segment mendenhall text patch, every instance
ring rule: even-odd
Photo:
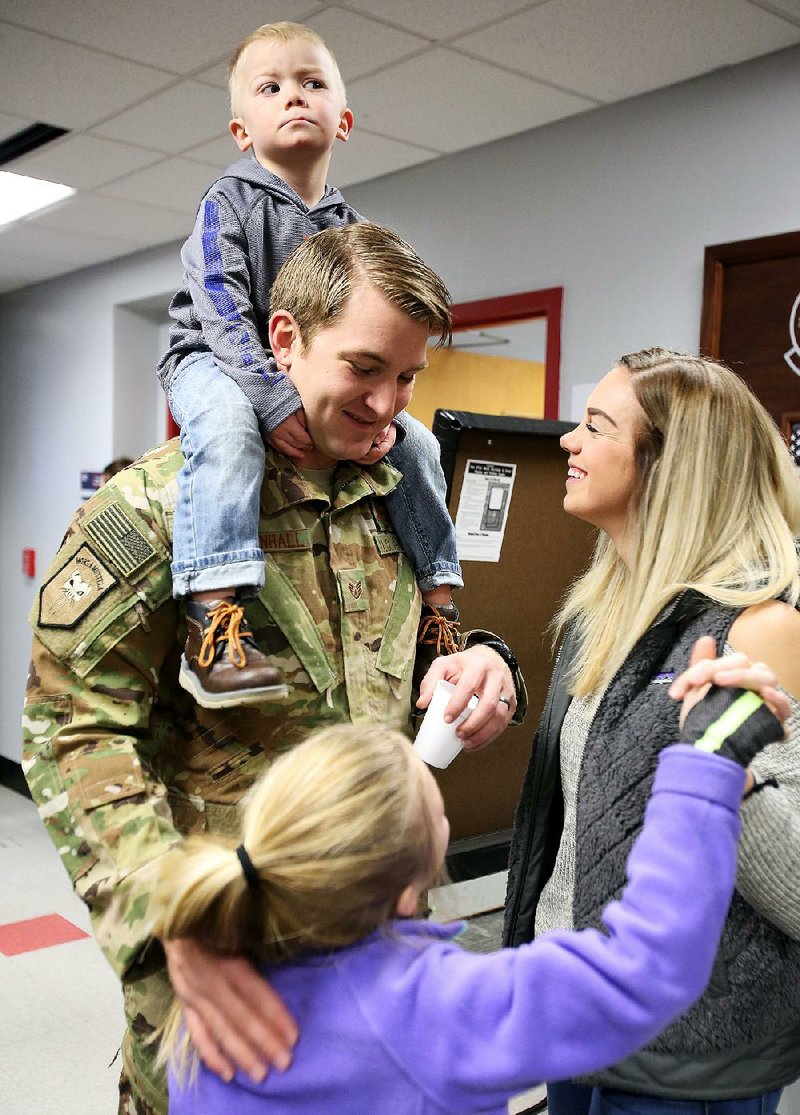
[[[260,535],[260,544],[263,549],[269,552],[294,551],[304,551],[312,549],[311,531],[305,527],[301,529],[290,529],[279,531],[267,532]]]
[[[76,626],[118,582],[111,572],[96,556],[87,545],[83,545],[68,562],[45,583],[40,591],[39,612],[39,623],[42,627],[68,629]]]

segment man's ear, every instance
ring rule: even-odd
[[[347,141],[352,130],[354,122],[354,117],[352,111],[348,108],[344,108],[336,135],[336,138],[343,141]]]
[[[278,310],[271,315],[269,326],[269,337],[271,350],[276,361],[281,367],[287,370],[291,367],[293,356],[296,350],[295,341],[299,343],[300,333],[296,322],[291,313],[285,310]]]
[[[229,129],[240,150],[244,153],[252,147],[253,141],[249,135],[245,125],[241,118],[234,118],[229,121]]]

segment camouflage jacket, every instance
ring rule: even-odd
[[[126,979],[147,970],[151,933],[148,899],[157,859],[185,834],[206,829],[235,831],[238,821],[236,805],[268,760],[326,722],[353,719],[409,727],[412,670],[421,602],[413,571],[388,523],[381,498],[397,484],[400,475],[385,463],[365,470],[344,462],[335,473],[333,499],[268,449],[262,501],[261,540],[267,563],[266,587],[245,609],[258,643],[283,671],[291,692],[286,700],[238,709],[202,710],[178,685],[179,660],[186,637],[182,609],[173,601],[170,571],[171,530],[181,456],[176,441],[155,450],[117,476],[78,511],[44,582],[30,617],[35,635],[25,708],[23,764],[34,799],[79,895],[88,904],[97,938],[117,974]]]

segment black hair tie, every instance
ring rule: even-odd
[[[236,849],[236,853],[240,863],[242,871],[248,886],[254,894],[260,893],[260,877],[245,848],[241,843]]]

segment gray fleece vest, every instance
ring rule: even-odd
[[[760,916],[737,892],[727,920],[709,988],[696,1005],[663,1032],[646,1050],[589,1079],[612,1088],[662,1095],[692,1094],[702,1099],[709,1079],[720,1074],[731,1090],[720,1091],[719,1081],[711,1086],[713,1096],[750,1094],[793,1080],[800,1071],[800,946]],[[625,882],[625,863],[642,822],[660,750],[678,739],[679,705],[668,696],[669,682],[687,666],[692,645],[700,635],[711,634],[721,649],[738,610],[686,595],[672,616],[667,615],[644,636],[608,688],[597,711],[584,754],[578,794],[574,920],[576,928],[600,925],[600,912],[609,900],[619,897]],[[767,1056],[763,1081],[759,1081],[745,1051],[763,1046]],[[749,1062],[745,1080],[736,1082],[739,1049]],[[649,1087],[651,1072],[663,1083]],[[664,1071],[674,1084],[663,1086]]]

